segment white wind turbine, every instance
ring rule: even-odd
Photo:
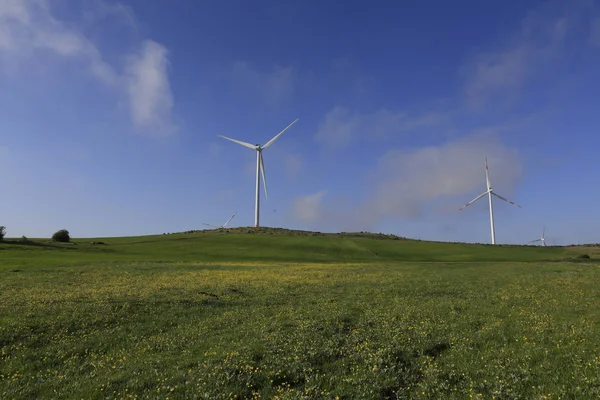
[[[234,217],[236,216],[237,212],[235,212],[224,224],[219,226],[206,223],[203,223],[203,225],[210,226],[217,229],[225,228]]]
[[[499,195],[494,192],[490,182],[489,173],[487,158],[485,160],[486,180],[487,190],[465,205],[458,210],[461,211],[468,206],[474,203],[478,200],[488,194],[489,202],[490,221],[491,229],[491,234],[492,244],[496,244],[495,236],[495,232],[493,211],[493,207],[492,196],[496,196],[498,198],[516,206],[521,208],[521,206]]]
[[[532,244],[540,241],[542,246],[546,246],[545,235],[545,226],[543,229],[542,236],[538,239],[528,242],[528,244]]]
[[[254,150],[257,152],[256,167],[256,181],[255,204],[255,227],[259,227],[260,191],[260,177],[261,173],[265,192],[265,197],[268,198],[267,186],[266,181],[264,163],[262,153],[262,151],[270,146],[287,130],[299,120],[297,118],[284,129],[263,145],[258,144],[254,145],[221,135],[217,135],[225,139]]]

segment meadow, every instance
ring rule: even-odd
[[[124,238],[79,239],[68,245],[36,240],[28,243],[6,240],[0,243],[0,398],[5,399],[127,399],[144,398],[177,399],[560,399],[600,398],[600,289],[599,248],[468,245],[407,240],[374,235],[339,235],[293,234],[265,229],[253,235],[235,230]],[[89,241],[104,241],[106,245],[90,245]]]

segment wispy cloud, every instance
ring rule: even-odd
[[[596,17],[591,21],[590,26],[590,32],[589,39],[590,43],[594,46],[600,46],[600,17]]]
[[[351,95],[363,96],[371,94],[376,81],[375,77],[367,74],[363,71],[359,71],[356,66],[357,63],[353,61],[350,57],[338,57],[333,60],[331,64],[331,69],[332,75],[329,79],[335,80],[350,90]]]
[[[130,57],[125,77],[128,83],[128,91],[133,120],[138,126],[149,129],[161,134],[169,134],[175,131],[175,127],[171,122],[171,111],[173,107],[173,98],[169,84],[167,71],[168,61],[167,56],[168,52],[164,46],[152,41],[146,41],[140,53]]]
[[[238,61],[233,66],[233,75],[236,86],[242,87],[261,97],[270,104],[275,104],[289,98],[292,94],[295,88],[294,70],[290,67],[275,66],[272,71],[260,71],[245,61]]]
[[[334,147],[344,147],[354,140],[361,132],[365,127],[365,117],[358,112],[354,112],[342,107],[336,107],[325,115],[324,120],[319,125],[315,137],[316,140],[326,145]]]
[[[294,200],[291,206],[291,210],[294,217],[301,222],[313,224],[325,216],[325,210],[323,204],[323,199],[327,192],[328,191],[323,190],[316,193],[300,197]]]
[[[5,0],[0,3],[0,60],[16,63],[29,61],[37,56],[39,51],[49,52],[57,57],[77,59],[86,64],[91,74],[107,85],[127,95],[130,104],[131,116],[134,123],[149,132],[172,133],[174,128],[171,122],[171,110],[173,106],[173,99],[167,73],[167,51],[165,47],[155,42],[148,40],[141,44],[141,49],[138,53],[127,55],[129,61],[126,70],[122,73],[117,72],[115,68],[105,61],[99,48],[81,32],[67,26],[52,15],[50,3],[45,0]],[[101,7],[105,15],[119,15],[122,19],[126,16],[134,21],[133,16],[130,9],[97,1],[93,3]]]
[[[594,42],[597,35],[600,41],[600,27],[596,29],[595,14],[593,1],[575,1],[567,3],[551,0],[530,12],[522,21],[520,29],[498,48],[475,54],[464,69],[466,80],[464,87],[464,93],[469,106],[480,108],[492,101],[501,99],[505,96],[515,96],[520,92],[530,79],[536,76],[555,61],[563,57],[569,40]],[[579,26],[591,26],[589,38],[580,38],[579,33]]]
[[[303,171],[304,167],[304,163],[303,158],[300,154],[296,153],[288,153],[284,155],[284,165],[285,171],[288,177],[292,178],[296,176]]]
[[[389,217],[419,218],[439,201],[449,202],[449,207],[435,208],[434,212],[454,212],[473,195],[485,190],[484,165],[484,157],[488,158],[494,187],[498,187],[503,193],[510,195],[521,178],[522,164],[519,154],[515,149],[503,145],[495,135],[483,134],[473,134],[461,139],[414,150],[393,149],[388,151],[379,158],[377,167],[368,174],[371,179],[370,187],[366,187],[368,194],[361,202],[344,210],[336,206],[328,207],[324,205],[325,195],[323,191],[296,199],[292,205],[292,212],[299,221],[310,223],[321,230],[325,227],[337,229],[370,230],[381,221]]]
[[[326,114],[324,118],[319,124],[314,139],[328,147],[340,148],[348,145],[361,136],[366,136],[370,138],[388,138],[394,135],[405,133],[418,128],[437,125],[446,120],[447,115],[436,112],[431,112],[415,117],[409,116],[403,112],[394,112],[384,109],[371,113],[363,113],[342,107],[335,107]]]
[[[497,53],[491,53],[479,55],[471,72],[466,84],[465,91],[466,96],[470,105],[475,106],[482,105],[491,97],[495,95],[499,92],[519,90],[528,70],[529,64],[531,59],[529,46],[521,45],[513,49]]]
[[[4,146],[0,145],[0,159],[3,163],[5,161],[9,154],[9,148],[6,146]]]
[[[467,195],[485,190],[484,171],[484,157],[488,158],[494,185],[505,192],[511,192],[521,177],[522,167],[518,152],[514,149],[506,147],[495,136],[475,134],[462,139],[437,146],[424,147],[415,151],[390,150],[380,158],[377,173],[381,178],[367,203],[369,209],[377,210],[374,217],[389,216],[418,217],[428,205],[439,199]]]
[[[90,23],[107,18],[114,18],[118,19],[127,26],[132,29],[137,30],[138,28],[138,23],[132,8],[123,4],[100,0],[89,0],[86,4],[89,8],[83,11],[83,18],[86,22]]]
[[[50,51],[58,56],[81,59],[87,63],[90,70],[94,75],[106,83],[113,85],[116,81],[116,75],[112,68],[104,62],[98,49],[80,33],[70,30],[52,16],[49,5],[45,0],[8,0],[0,3],[0,51],[4,51],[4,57],[35,57],[35,52],[41,50]]]

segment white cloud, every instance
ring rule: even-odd
[[[408,117],[404,112],[394,112],[384,109],[371,113],[362,113],[341,107],[335,107],[326,114],[323,121],[319,123],[315,137],[318,142],[330,147],[343,147],[360,137],[379,138],[385,138],[397,134],[404,133],[422,127],[437,125],[446,119],[446,115],[435,112],[428,113],[418,117]]]
[[[6,56],[21,57],[34,56],[34,51],[49,51],[59,56],[81,59],[87,63],[90,70],[95,76],[107,83],[115,83],[116,76],[112,68],[103,61],[100,53],[96,47],[80,33],[68,29],[51,15],[48,3],[43,0],[8,0],[0,4],[0,51],[4,50]]]
[[[293,177],[299,174],[303,170],[304,166],[303,158],[300,154],[294,153],[289,153],[284,155],[284,164],[286,173],[289,177]]]
[[[380,158],[377,175],[382,177],[368,202],[370,208],[376,210],[375,217],[381,217],[389,215],[407,217],[418,217],[431,202],[439,199],[466,195],[485,191],[484,168],[484,157],[488,158],[492,183],[502,193],[510,193],[521,176],[522,166],[516,149],[507,148],[494,138],[487,135],[473,135],[466,138],[441,145],[422,148],[415,151],[391,150]]]
[[[104,18],[117,18],[128,27],[135,30],[138,30],[138,24],[133,11],[131,7],[119,3],[115,3],[102,0],[88,0],[87,4],[89,8],[83,12],[83,18],[88,23],[93,23]]]
[[[327,113],[323,121],[319,124],[317,132],[315,135],[316,140],[330,146],[338,147],[342,147],[348,144],[356,138],[364,127],[364,116],[357,112],[353,112],[341,107],[336,107]]]
[[[347,89],[351,89],[351,93],[358,96],[363,96],[373,94],[372,92],[376,80],[373,76],[365,74],[364,71],[358,69],[350,57],[340,57],[334,59],[331,64],[331,70],[332,74],[329,78],[330,80],[334,80]]]
[[[266,87],[266,93],[270,101],[278,101],[292,94],[294,87],[293,72],[291,67],[283,68],[277,67],[273,73],[265,77]]]
[[[172,133],[176,128],[171,124],[171,111],[173,107],[173,99],[169,84],[167,71],[168,61],[167,56],[168,52],[164,46],[152,41],[146,41],[140,53],[131,57],[128,61],[126,79],[128,83],[127,88],[130,100],[133,121],[141,127],[151,129],[156,132],[166,134]]]
[[[327,192],[323,190],[310,195],[300,197],[294,200],[291,207],[292,213],[295,218],[300,221],[309,223],[313,223],[324,217],[324,211],[322,201]]]
[[[11,20],[23,24],[28,24],[30,21],[29,14],[28,10],[26,6],[26,2],[21,0],[5,0],[0,3],[0,21],[2,21],[2,26],[6,27],[6,23],[7,24],[11,23]],[[11,32],[7,31],[4,33],[8,36]]]
[[[458,208],[485,189],[484,158],[488,158],[492,183],[499,193],[509,197],[521,177],[522,164],[517,150],[504,146],[494,135],[474,134],[461,139],[414,150],[393,149],[388,151],[380,157],[376,168],[368,173],[371,178],[371,187],[364,188],[368,194],[360,203],[342,210],[338,206],[330,209],[323,206],[324,191],[297,199],[292,206],[292,211],[298,220],[315,224],[314,228],[332,227],[347,230],[372,230],[376,224],[387,218],[393,217],[408,218],[421,218],[425,212],[456,212]],[[438,201],[442,201],[449,206],[439,208]]]
[[[472,58],[464,70],[466,77],[464,92],[469,106],[480,107],[503,96],[516,96],[531,79],[536,77],[552,66],[552,62],[564,56],[569,40],[579,42],[586,39],[580,37],[579,26],[586,26],[591,23],[590,41],[594,42],[595,30],[594,15],[597,15],[592,2],[584,1],[561,2],[551,0],[530,12],[522,21],[520,29],[502,46],[494,50],[479,53]],[[600,26],[597,38],[600,40]]]
[[[600,17],[596,17],[591,21],[590,28],[590,34],[589,38],[590,44],[594,45],[595,46],[600,46]]]
[[[485,54],[480,55],[473,68],[467,81],[465,91],[468,101],[471,105],[480,105],[486,102],[489,97],[495,95],[499,92],[508,91],[513,91],[519,89],[527,73],[531,55],[529,46],[521,45],[521,46],[502,52]]]
[[[125,90],[129,99],[132,119],[135,124],[151,132],[169,133],[175,131],[170,121],[173,99],[167,73],[167,51],[165,47],[155,42],[148,40],[142,44],[140,52],[128,56],[129,61],[125,72],[120,74],[110,65],[104,61],[101,51],[81,32],[68,27],[52,15],[49,2],[45,0],[2,0],[0,4],[0,61],[18,62],[34,60],[40,51],[49,52],[58,57],[76,59],[87,64],[90,73],[104,83],[117,90]],[[98,1],[94,3],[106,15],[133,16],[130,9]]]
[[[288,98],[292,95],[295,87],[294,70],[290,67],[286,67],[276,66],[272,72],[265,72],[259,71],[251,66],[248,62],[243,61],[239,61],[234,64],[233,69],[234,82],[236,87],[240,86],[250,90],[254,94],[256,93],[262,96],[265,100],[271,104],[275,104]]]
[[[0,3],[0,49],[5,50],[11,50],[16,46],[13,30],[13,24],[28,24],[29,20],[29,15],[24,5],[21,1],[13,0],[7,0]]]

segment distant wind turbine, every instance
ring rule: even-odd
[[[542,236],[538,239],[528,242],[528,244],[532,244],[540,241],[542,246],[546,246],[545,235],[545,226],[543,229]]]
[[[219,226],[214,225],[206,223],[203,223],[203,225],[210,226],[217,229],[225,228],[234,217],[236,216],[237,212],[235,212],[223,225]]]
[[[496,197],[520,208],[522,208],[521,206],[499,195],[494,192],[490,182],[489,173],[488,162],[486,157],[485,162],[486,180],[487,190],[465,205],[458,210],[461,211],[465,208],[474,203],[478,200],[488,194],[489,202],[490,221],[491,229],[491,234],[492,244],[496,244],[495,236],[495,232],[493,211],[493,207],[492,196],[496,196]]]
[[[262,153],[262,151],[270,146],[286,131],[299,120],[297,118],[284,129],[263,145],[258,144],[254,145],[221,135],[217,135],[220,137],[256,151],[257,152],[256,169],[256,180],[255,203],[255,228],[260,226],[259,220],[260,212],[260,176],[262,173],[262,177],[266,199],[268,196],[264,164]]]

